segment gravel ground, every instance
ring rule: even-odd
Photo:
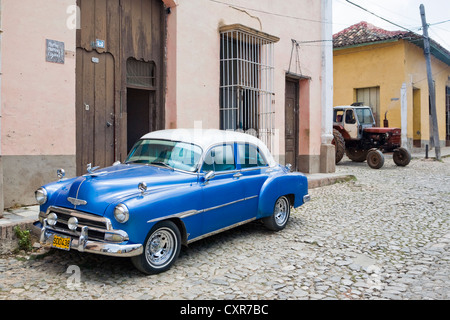
[[[88,299],[186,299],[190,300],[215,299],[287,299],[291,300],[308,299],[450,299],[450,157],[439,161],[415,159],[405,168],[396,167],[391,158],[387,158],[384,167],[379,170],[370,169],[366,163],[354,163],[345,158],[337,167],[337,172],[356,175],[357,180],[310,190],[312,201],[292,212],[290,221],[285,230],[275,233],[267,230],[257,221],[197,242],[182,250],[179,259],[171,270],[159,275],[147,276],[136,271],[128,259],[116,258],[53,250],[45,254],[0,256],[0,300],[19,299]]]

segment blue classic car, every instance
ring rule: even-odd
[[[45,247],[123,257],[130,257],[137,268],[147,274],[159,273],[170,268],[178,257],[181,246],[260,218],[269,229],[277,231],[285,227],[289,219],[291,207],[297,207],[309,200],[307,178],[299,172],[290,172],[289,168],[276,163],[267,148],[259,139],[247,134],[219,130],[175,129],[152,132],[142,137],[134,146],[124,163],[115,163],[110,167],[100,169],[88,167],[87,173],[80,177],[65,179],[63,169],[58,170],[59,181],[42,186],[34,193],[40,206],[39,220],[35,223],[41,230],[40,242]]]

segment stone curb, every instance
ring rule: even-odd
[[[307,174],[308,180],[308,189],[312,189],[325,186],[336,184],[336,183],[340,183],[357,180],[356,176],[352,175],[339,175],[319,174],[317,175],[312,175],[308,176]]]

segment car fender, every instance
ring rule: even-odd
[[[303,198],[308,192],[308,184],[306,176],[303,174],[298,172],[286,173],[281,172],[281,173],[269,177],[263,185],[261,189],[259,197],[257,218],[263,218],[272,215],[275,203],[278,198],[282,196],[289,196],[291,200],[295,200],[290,204],[295,208],[303,204]]]

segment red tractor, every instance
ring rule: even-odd
[[[336,164],[341,161],[344,153],[353,161],[358,162],[366,161],[371,168],[378,169],[382,167],[384,163],[384,157],[383,153],[393,152],[393,159],[396,165],[400,166],[404,166],[408,165],[411,159],[411,155],[409,151],[401,146],[401,128],[389,128],[375,127],[375,121],[370,107],[356,103],[349,106],[340,106],[334,108],[333,127],[334,138],[333,143],[336,148]]]

